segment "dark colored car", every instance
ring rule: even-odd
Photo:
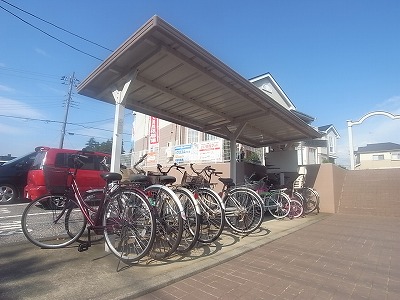
[[[52,148],[43,148],[37,153],[28,173],[26,184],[24,191],[24,197],[31,200],[34,200],[44,195],[49,193],[46,183],[52,185],[47,179],[52,179],[53,176],[49,178],[45,178],[45,172],[51,171],[55,178],[58,174],[66,173],[67,169],[74,169],[74,156],[82,150],[76,150]],[[97,152],[89,152],[85,151],[82,157],[79,158],[83,164],[77,171],[76,180],[81,193],[91,189],[97,189],[105,187],[105,182],[100,176],[100,174],[109,171],[108,166],[112,157],[109,154]]]
[[[23,191],[27,181],[28,172],[40,148],[39,146],[35,151],[25,155],[6,162],[0,166],[0,203],[12,203],[17,199],[23,196]]]

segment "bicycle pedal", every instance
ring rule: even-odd
[[[79,243],[78,250],[80,252],[86,251],[88,250],[90,246],[89,243],[81,243],[80,245]]]

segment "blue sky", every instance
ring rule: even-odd
[[[156,0],[85,1],[71,0],[66,2],[47,0],[36,1],[6,0],[11,4],[51,23],[110,49],[114,50],[151,17],[156,14],[211,53],[244,77],[249,79],[269,71],[299,111],[315,117],[314,126],[333,124],[342,136],[339,142],[339,164],[348,165],[348,151],[347,120],[356,121],[369,112],[381,110],[400,115],[400,19],[400,1],[394,0],[371,1],[367,0],[341,1],[310,0],[218,1],[204,0],[200,1]],[[63,105],[68,93],[68,86],[62,84],[61,77],[74,75],[81,80],[85,79],[111,52],[70,35],[19,10],[0,0],[0,5],[48,34],[41,32],[0,8],[0,132],[1,142],[0,155],[10,154],[18,156],[31,151],[36,145],[59,146],[61,127],[65,112]],[[91,136],[101,143],[112,137],[114,107],[74,93],[74,105],[69,114],[67,132],[64,143],[65,148],[82,148]],[[367,143],[388,142],[400,143],[400,121],[378,115],[353,128],[354,149]],[[131,112],[126,110],[124,147],[127,151],[131,146],[130,136]],[[51,35],[81,51],[75,50],[47,35]]]

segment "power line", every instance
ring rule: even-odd
[[[0,8],[4,10],[10,14],[17,18],[23,22],[34,28],[38,30],[44,34],[50,37],[67,46],[81,53],[91,57],[100,61],[102,61],[103,60],[99,58],[86,52],[79,49],[67,43],[48,33],[34,25],[23,19],[0,5]],[[0,0],[1,1],[5,2],[4,0]]]
[[[34,76],[46,77],[53,78],[57,78],[57,80],[60,76],[58,75],[42,73],[30,71],[20,69],[16,69],[2,66],[0,66],[0,71],[2,71],[2,70],[11,72],[16,73],[28,74]],[[0,0],[0,1],[4,1],[2,0]]]
[[[80,134],[72,132],[65,132],[69,135],[74,136],[80,136],[89,137],[102,139],[109,140],[111,139],[109,138],[102,137],[89,135]]]
[[[61,124],[64,122],[60,121],[45,119],[32,118],[26,117],[22,117],[6,115],[0,114],[0,117],[4,117],[17,119],[31,121],[38,121],[48,123],[54,123]],[[68,125],[71,125],[81,127],[87,129],[93,129],[97,130],[102,131],[113,133],[113,130],[111,130],[82,125],[83,124],[67,122]],[[132,134],[128,133],[122,133],[122,134],[130,136]]]
[[[87,122],[83,123],[75,123],[78,124],[83,124],[98,123],[107,121],[111,121],[115,119],[113,118],[109,118],[101,120]],[[129,113],[125,113],[125,116],[131,115],[130,111]]]
[[[21,11],[39,20],[55,27],[74,36],[83,40],[87,42],[95,45],[111,52],[113,52],[114,51],[110,49],[99,44],[89,40],[83,37],[69,31],[56,25],[55,24],[45,20],[35,15],[16,6],[4,0],[0,0],[1,1],[15,8],[16,9]]]
[[[35,72],[28,71],[17,69],[8,68],[0,66],[0,75],[1,77],[5,76],[9,77],[12,76],[14,77],[27,79],[34,80],[38,80],[42,82],[56,83],[52,80],[57,78],[59,81],[59,76],[57,75],[53,75]]]

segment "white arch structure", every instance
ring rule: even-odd
[[[372,116],[379,115],[387,116],[388,117],[392,119],[400,119],[400,115],[394,115],[388,112],[382,111],[375,111],[377,112],[372,112],[367,114],[357,121],[352,122],[354,121],[348,120],[347,123],[348,128],[349,144],[350,156],[351,170],[355,170],[354,169],[355,164],[354,159],[353,141],[352,134],[352,126],[361,124],[364,120]]]

